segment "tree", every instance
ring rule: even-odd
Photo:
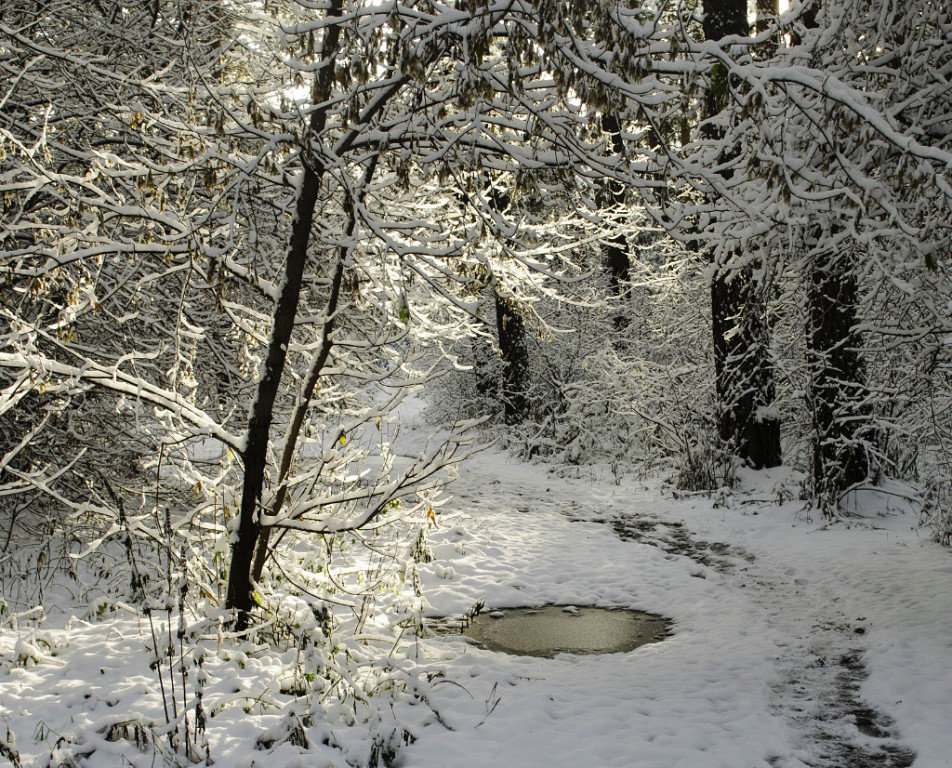
[[[739,408],[721,409],[725,435],[753,415],[765,433],[737,436],[737,444],[779,446],[778,411],[795,412],[789,398],[804,390],[835,401],[839,426],[828,430],[810,415],[806,422],[825,433],[812,442],[818,447],[826,441],[838,458],[817,473],[836,478],[846,435],[868,455],[882,451],[870,439],[876,409],[864,391],[858,324],[822,310],[822,294],[840,296],[849,315],[856,253],[874,253],[883,263],[902,264],[903,254],[926,253],[926,267],[935,268],[936,239],[947,231],[949,195],[938,83],[930,75],[912,76],[924,59],[929,73],[941,70],[947,50],[941,44],[944,10],[928,2],[905,6],[847,1],[816,10],[804,5],[779,18],[761,3],[756,36],[749,35],[745,6],[713,3],[700,31],[689,19],[666,17],[663,8],[615,6],[605,15],[572,7],[543,29],[565,55],[552,57],[563,84],[602,109],[658,134],[658,151],[643,151],[625,166],[614,162],[611,173],[623,173],[639,163],[645,174],[626,174],[626,182],[642,190],[656,219],[681,240],[697,239],[716,255],[713,305],[735,309],[714,313],[721,399],[731,390]],[[786,380],[786,394],[774,405],[768,351],[768,298],[774,312],[799,311],[777,299],[794,295],[798,307],[812,294],[816,305],[810,323],[839,325],[811,334],[816,343],[831,344],[830,351],[814,350],[809,366],[835,387]],[[697,143],[681,140],[671,128],[690,107],[682,94],[696,94],[696,82],[712,82],[700,98],[708,101],[705,133]],[[783,360],[788,378],[807,373],[801,360]],[[832,350],[854,350],[833,365],[838,372],[819,370],[836,356]],[[666,178],[665,197],[653,192],[647,178]],[[818,220],[831,222],[818,243],[811,228]],[[806,251],[821,262],[791,261],[787,254]],[[701,219],[701,238],[683,224]],[[935,189],[928,202],[909,189]],[[862,295],[858,293],[855,316],[861,318]],[[654,95],[650,105],[639,98],[646,90]],[[840,372],[851,380],[833,382]],[[818,490],[827,481],[818,475]]]
[[[430,486],[434,474],[454,458],[462,439],[452,441],[396,480],[375,482],[368,491],[354,488],[320,503],[290,496],[295,481],[288,475],[297,439],[329,359],[348,351],[341,325],[352,325],[366,340],[347,353],[348,374],[354,378],[368,369],[368,359],[411,339],[410,326],[433,324],[441,312],[450,319],[440,329],[445,341],[468,329],[458,313],[468,311],[460,291],[476,277],[451,264],[467,258],[484,263],[487,257],[475,252],[485,231],[505,230],[507,270],[512,275],[533,269],[532,260],[523,256],[518,230],[482,203],[476,221],[420,213],[419,199],[382,194],[385,185],[400,191],[435,173],[448,189],[439,205],[483,193],[472,185],[486,167],[515,179],[523,168],[568,168],[572,153],[566,153],[575,124],[569,109],[551,99],[551,87],[521,90],[512,85],[532,50],[518,24],[509,30],[510,14],[490,7],[382,12],[378,8],[346,9],[336,2],[320,15],[291,3],[282,12],[301,16],[295,27],[282,18],[281,26],[288,39],[280,55],[294,78],[306,71],[312,80],[303,131],[293,130],[294,116],[257,106],[260,130],[273,136],[300,133],[292,151],[276,159],[284,170],[299,174],[278,293],[272,314],[270,336],[242,450],[244,476],[237,533],[229,573],[228,606],[237,609],[239,626],[245,626],[253,606],[253,577],[262,567],[269,543],[268,528],[288,527],[317,532],[349,530],[371,524],[388,510],[392,501]],[[264,498],[276,404],[288,377],[287,362],[300,333],[299,306],[311,258],[318,256],[317,271],[329,281],[323,306],[316,313],[319,338],[297,389],[276,477],[277,494]],[[516,296],[494,285],[499,340],[506,364],[502,376],[508,422],[525,412],[523,325],[513,308]],[[395,334],[354,324],[360,301],[342,302],[347,282],[354,281],[359,295],[379,296],[376,327],[401,329]],[[315,512],[343,503],[360,504],[351,517],[339,514],[313,517]],[[416,302],[407,288],[406,272],[418,281]],[[440,307],[421,312],[419,301],[436,301]],[[379,186],[374,178],[378,170],[386,175]],[[330,265],[319,263],[329,253],[334,255]],[[402,285],[391,283],[395,270]]]
[[[229,20],[217,2],[94,5],[63,0],[53,3],[12,0],[0,13],[4,91],[0,111],[3,273],[0,366],[5,398],[0,413],[8,437],[3,473],[9,489],[35,510],[49,509],[49,499],[60,508],[54,521],[61,522],[68,513],[114,527],[118,512],[105,495],[103,477],[137,482],[162,441],[152,429],[137,427],[143,401],[177,413],[179,423],[235,446],[235,437],[203,413],[192,372],[195,319],[216,304],[198,262],[206,236],[223,218],[207,190],[211,169],[193,162],[202,144],[203,107],[195,98],[195,79],[215,70],[230,41],[204,38],[210,28],[219,33]]]
[[[781,457],[779,420],[771,410],[775,393],[769,353],[769,336],[764,295],[763,262],[749,254],[738,253],[746,246],[742,242],[719,249],[711,282],[711,309],[716,385],[718,397],[718,428],[721,440],[756,469],[779,465]],[[707,0],[704,4],[704,31],[706,39],[720,41],[730,36],[747,37],[749,32],[746,0]],[[728,132],[714,125],[716,118],[722,117],[729,104],[728,72],[722,63],[715,63],[712,69],[710,90],[706,102],[707,126],[704,130],[709,139],[721,141]],[[718,161],[726,185],[730,185],[735,172],[732,166],[738,152],[729,145],[723,145]]]
[[[937,9],[925,5],[900,9],[859,2],[801,10],[792,37],[797,45],[776,50],[776,63],[808,61],[821,70],[842,79],[838,98],[805,85],[790,84],[781,89],[788,106],[781,113],[784,124],[766,132],[762,127],[758,161],[768,160],[754,171],[754,179],[767,178],[769,188],[779,184],[788,239],[781,235],[775,248],[804,253],[796,268],[805,300],[807,404],[812,432],[811,462],[813,490],[826,510],[833,512],[847,490],[866,480],[882,460],[880,441],[890,429],[876,424],[876,397],[867,376],[862,328],[874,329],[884,320],[864,313],[864,274],[869,274],[869,259],[899,267],[904,253],[933,253],[934,226],[945,229],[943,210],[948,207],[948,195],[940,194],[932,204],[911,206],[905,187],[910,164],[945,188],[927,160],[935,151],[897,133],[912,128],[912,121],[895,119],[906,108],[922,109],[924,82],[903,80],[900,52],[915,47],[928,58],[936,54],[933,45]],[[860,90],[876,95],[879,102],[904,106],[877,119],[855,99]],[[793,146],[804,161],[776,176],[771,173]],[[866,290],[883,290],[868,281]],[[885,11],[891,22],[882,26]],[[895,230],[885,221],[897,222]]]
[[[807,350],[810,379],[809,395],[813,412],[815,434],[812,472],[814,491],[829,509],[833,509],[846,490],[866,480],[870,469],[866,442],[870,437],[870,407],[865,381],[865,368],[861,356],[862,342],[858,329],[859,287],[852,265],[857,254],[846,248],[842,252],[810,253],[807,258],[809,267],[807,292],[809,309],[807,336]],[[822,232],[814,242],[804,242],[807,249],[831,237]]]

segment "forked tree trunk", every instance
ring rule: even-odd
[[[239,517],[238,537],[232,549],[226,607],[237,610],[237,628],[242,629],[247,625],[248,615],[253,605],[251,575],[252,561],[259,533],[258,511],[264,480],[274,405],[284,368],[298,304],[314,207],[320,182],[316,173],[308,168],[304,173],[303,183],[296,207],[296,214],[290,249],[286,263],[283,287],[274,314],[274,324],[263,374],[259,382],[251,413],[244,453],[244,480]]]
[[[268,513],[275,518],[281,511],[288,493],[288,477],[299,437],[307,415],[311,399],[329,356],[333,344],[332,337],[336,323],[336,318],[345,263],[345,254],[341,253],[331,279],[331,291],[325,311],[325,316],[320,347],[312,357],[306,379],[287,431],[278,473],[278,490]],[[269,546],[272,528],[267,526],[259,534],[252,570],[252,577],[255,581],[259,580],[270,551]]]
[[[267,464],[267,454],[275,402],[285,365],[296,315],[307,257],[314,211],[324,171],[320,161],[303,147],[307,161],[303,163],[302,180],[296,203],[281,292],[274,311],[274,322],[265,363],[251,411],[243,457],[244,480],[239,515],[238,536],[232,548],[226,603],[226,608],[237,610],[236,629],[246,628],[253,603],[251,569],[260,530],[258,519],[259,507]],[[323,44],[324,64],[317,75],[312,95],[312,103],[319,104],[327,100],[333,87],[335,53],[338,47],[340,27],[335,24],[328,27]],[[307,136],[317,138],[325,127],[327,113],[319,109],[312,112]],[[341,0],[332,0],[328,16],[340,16]]]
[[[310,359],[305,378],[286,433],[278,473],[278,488],[269,511],[270,516],[277,517],[282,510],[288,494],[288,477],[298,442],[314,393],[331,353],[334,344],[333,337],[338,325],[338,319],[344,275],[352,249],[352,245],[343,245],[338,248],[337,260],[331,273],[329,294],[323,313],[324,317],[320,345]],[[267,527],[260,532],[252,569],[252,576],[255,581],[259,580],[270,552],[269,544],[273,528]],[[374,155],[367,164],[357,199],[358,205],[363,203],[367,187],[376,171],[379,155]],[[344,243],[352,243],[358,224],[356,206],[351,202],[349,220],[344,233]]]

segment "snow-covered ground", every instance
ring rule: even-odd
[[[431,540],[437,559],[424,586],[435,613],[460,613],[481,597],[490,608],[550,603],[625,606],[661,613],[675,620],[672,638],[625,654],[534,659],[490,653],[447,637],[429,645],[462,688],[446,686],[443,708],[455,730],[429,729],[405,753],[400,766],[639,766],[717,768],[824,766],[846,768],[915,765],[924,768],[952,767],[952,555],[918,533],[914,516],[904,509],[884,509],[853,525],[828,528],[805,512],[801,501],[776,502],[789,480],[785,471],[745,474],[741,489],[729,497],[676,499],[653,482],[568,479],[541,465],[527,465],[498,452],[488,452],[464,472],[455,490],[458,516]]]
[[[490,448],[463,468],[428,540],[435,561],[419,565],[429,616],[461,615],[482,598],[488,611],[494,607],[563,604],[631,607],[664,615],[673,621],[671,638],[628,653],[544,659],[495,653],[472,646],[458,636],[438,634],[404,644],[403,669],[416,666],[421,680],[434,673],[426,707],[396,698],[395,715],[416,739],[395,757],[400,768],[544,767],[713,768],[867,768],[952,766],[952,553],[925,539],[908,509],[865,498],[866,519],[829,527],[790,497],[788,471],[744,474],[741,488],[730,496],[677,498],[659,481],[624,478],[616,486],[610,474],[582,468],[576,478]],[[98,732],[111,710],[119,723],[156,706],[155,677],[148,668],[150,634],[144,621],[121,611],[91,622],[66,621],[67,612],[37,629],[27,622],[0,633],[0,739],[9,727],[25,765],[47,763],[59,730]],[[340,752],[320,746],[320,722],[308,726],[310,753],[286,741],[275,750],[254,749],[261,733],[286,717],[275,681],[294,660],[244,650],[209,662],[206,700],[218,711],[208,730],[211,754],[219,766],[341,765]],[[128,764],[121,750],[135,751],[131,734],[124,748],[100,738],[86,744],[103,750],[90,765]],[[426,430],[406,431],[409,451]]]

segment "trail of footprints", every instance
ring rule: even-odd
[[[673,556],[683,556],[748,589],[772,622],[791,637],[788,654],[778,660],[778,677],[772,688],[772,708],[792,722],[801,735],[797,755],[800,762],[813,768],[909,768],[917,754],[902,744],[890,716],[870,706],[860,695],[860,687],[868,675],[862,648],[858,647],[862,629],[822,611],[820,615],[799,587],[777,571],[763,567],[751,553],[735,545],[696,538],[684,523],[651,516],[631,516],[617,513],[593,517],[590,510],[565,510],[570,520],[581,522],[598,522],[609,525],[619,539],[652,545]],[[510,488],[502,487],[483,488],[481,496],[498,494],[500,503],[515,504],[518,512],[559,506],[548,500],[532,499],[523,493],[512,494]],[[769,762],[775,768],[787,768],[789,761],[780,755]]]
[[[909,768],[913,763],[917,754],[900,743],[892,718],[862,700],[859,688],[868,675],[862,648],[850,647],[855,641],[855,629],[844,623],[824,621],[812,624],[809,658],[798,652],[783,660],[782,676],[773,687],[774,708],[792,720],[804,735],[804,746],[813,756],[802,761],[814,768]],[[780,761],[771,764],[783,768]]]
[[[803,643],[791,642],[789,654],[778,661],[779,677],[772,687],[772,708],[793,722],[801,736],[799,761],[814,768],[909,768],[917,755],[901,743],[892,718],[862,700],[859,689],[868,675],[862,649],[855,646],[864,629],[826,616],[804,620],[813,610],[798,587],[755,566],[756,558],[743,548],[721,542],[709,542],[695,537],[684,524],[651,516],[633,517],[617,514],[596,521],[608,524],[620,539],[647,544],[673,555],[682,555],[742,585],[752,587],[751,595],[762,605],[770,620],[794,638],[809,641],[805,649]],[[786,768],[787,761],[778,755],[769,763],[775,768]],[[569,514],[570,520],[589,521],[593,519]],[[778,600],[778,592],[783,592],[784,599]]]

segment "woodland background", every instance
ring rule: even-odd
[[[683,492],[729,489],[740,467],[792,466],[804,472],[798,494],[833,519],[849,517],[857,490],[883,487],[916,505],[929,534],[947,545],[952,537],[952,287],[949,257],[952,191],[952,9],[937,0],[830,0],[779,7],[772,0],[645,3],[542,0],[353,3],[342,0],[5,0],[0,8],[0,564],[7,613],[20,615],[42,600],[41,572],[95,557],[137,611],[183,632],[188,601],[207,600],[224,610],[216,624],[239,633],[274,618],[274,587],[260,585],[289,568],[290,542],[311,536],[328,560],[350,538],[424,559],[426,529],[459,462],[492,437],[522,456],[564,465],[608,464],[615,475],[668,473]],[[401,402],[421,391],[445,437],[411,458],[395,452]],[[166,709],[182,749],[197,750],[197,729]],[[159,676],[175,664],[152,633]],[[328,636],[333,619],[326,606],[313,614]]]

